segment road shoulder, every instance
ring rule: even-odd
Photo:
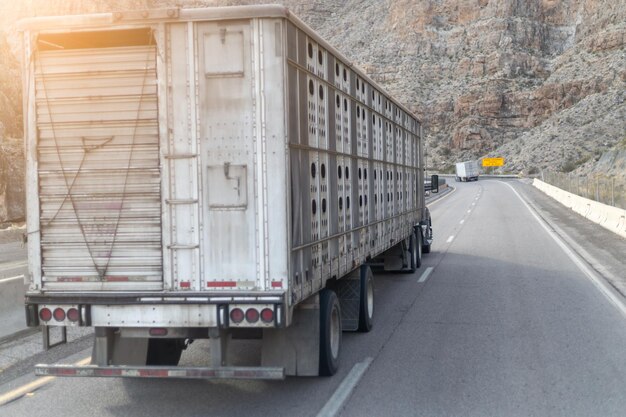
[[[531,206],[577,254],[581,257],[619,293],[626,298],[626,255],[626,240],[581,216],[538,190],[526,181],[516,181],[515,185],[517,189]]]

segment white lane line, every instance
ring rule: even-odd
[[[358,383],[372,362],[373,358],[369,357],[362,362],[355,364],[350,372],[342,382],[335,392],[321,410],[318,412],[317,417],[332,417],[338,415],[341,410]]]
[[[471,213],[471,209],[466,211],[468,212],[466,213]]]
[[[446,243],[451,243],[453,241],[454,237],[453,235],[451,236],[447,239]]]
[[[620,297],[616,296],[611,289],[607,288],[608,284],[585,264],[564,242],[556,233],[547,226],[545,221],[543,221],[510,184],[503,182],[505,184],[512,190],[537,221],[556,243],[574,263],[592,282],[601,293],[626,317],[626,306]]]
[[[477,204],[474,202],[470,205],[474,206]]]
[[[418,283],[424,283],[428,278],[430,274],[433,270],[434,268],[432,267],[428,267],[421,276],[419,280],[418,279]]]
[[[19,276],[12,277],[1,279],[0,280],[0,284],[7,282],[13,281],[16,280],[24,280],[24,276],[23,275],[19,275]]]
[[[460,224],[464,224],[465,220],[463,218],[460,222]]]

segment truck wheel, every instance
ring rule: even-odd
[[[170,366],[174,366],[178,365],[184,346],[184,339],[149,339],[148,350],[146,365]]]
[[[431,249],[431,244],[427,244],[422,241],[423,242],[422,247],[422,252],[423,254],[427,254],[430,253]],[[428,220],[428,229],[429,238],[432,238],[432,222],[430,217]]]
[[[410,263],[409,268],[407,272],[413,273],[421,266],[422,246],[421,232],[415,232],[411,234],[410,239],[409,247]]]
[[[327,289],[323,289],[320,293],[320,336],[319,359],[319,375],[324,376],[331,376],[335,374],[338,369],[342,330],[341,325],[341,317],[339,301],[334,291]]]
[[[417,230],[415,234],[416,242],[416,255],[417,255],[415,259],[416,261],[414,267],[414,271],[421,267],[422,261],[422,252],[423,240],[422,236],[421,231]]]
[[[360,288],[359,311],[359,319],[358,332],[369,332],[371,329],[373,324],[374,304],[374,293],[373,276],[370,266],[365,265],[360,268]]]

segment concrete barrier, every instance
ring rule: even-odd
[[[0,340],[26,329],[25,313],[24,306],[24,296],[27,289],[23,276],[0,279]]]
[[[507,179],[515,179],[520,178],[520,176],[515,174],[479,174],[479,181],[482,177],[482,179],[500,179],[498,178]],[[441,177],[448,178],[455,178],[456,174],[437,174]]]
[[[534,178],[533,183],[534,186],[565,206],[571,209],[584,217],[621,236],[626,238],[626,210],[611,206],[578,196]]]

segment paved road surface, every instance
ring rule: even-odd
[[[26,389],[27,395],[0,407],[0,415],[15,416],[201,416],[211,415],[238,416],[316,416],[356,365],[370,363],[340,413],[344,416],[529,416],[623,416],[626,409],[626,317],[588,278],[540,224],[505,181],[487,180],[458,185],[457,191],[431,206],[437,239],[423,266],[414,274],[379,274],[376,281],[376,322],[370,334],[344,334],[341,371],[333,378],[292,378],[279,382],[251,381],[218,381],[55,379],[37,389]],[[5,393],[36,380],[27,375],[0,385],[0,404]],[[182,356],[184,361],[204,358],[206,345],[198,342]],[[65,360],[73,362],[90,355],[87,349]],[[428,267],[433,268],[426,280],[424,273]]]
[[[27,268],[27,250],[21,241],[12,241],[8,242],[0,242],[0,279],[14,276],[24,274]]]
[[[19,302],[18,297],[23,298],[23,294],[25,290],[25,286],[20,286],[24,279],[20,278],[10,279],[27,273],[27,248],[22,244],[20,236],[22,232],[21,230],[4,230],[0,232],[0,340],[25,329],[25,325],[24,312],[23,308],[18,308]]]

